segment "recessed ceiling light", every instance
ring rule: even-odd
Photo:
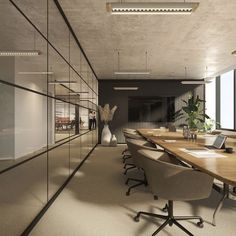
[[[115,2],[110,2],[106,4],[107,10],[109,12],[112,14],[170,14],[168,15],[190,14],[195,11],[199,4],[200,3],[194,2],[148,2],[144,3],[130,2],[121,2],[113,3]]]
[[[137,90],[140,88],[138,87],[113,87],[114,90],[127,90],[125,91],[132,90]]]
[[[0,51],[0,56],[36,56],[40,55],[40,51],[32,50],[24,50],[22,51]]]

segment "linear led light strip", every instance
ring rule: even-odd
[[[40,55],[40,51],[32,50],[24,50],[22,51],[0,51],[0,56],[36,56]]]
[[[119,75],[146,75],[150,74],[150,71],[117,71],[115,72],[114,73],[114,74]]]
[[[137,90],[140,88],[138,87],[113,87],[114,90],[121,90],[122,92],[122,90],[126,91],[131,90]]]
[[[205,81],[207,80],[202,81],[204,80],[200,81],[196,81],[192,80],[194,81],[181,81],[181,84],[205,84],[213,82],[209,80]]]
[[[51,75],[54,73],[51,71],[47,71],[49,72],[45,71],[26,71],[24,72],[23,70],[22,72],[18,72],[18,74],[23,75]]]
[[[190,14],[195,11],[199,4],[200,3],[194,2],[189,3],[187,2],[155,2],[157,3],[151,2],[144,3],[130,2],[124,2],[122,3],[107,3],[107,11],[111,13],[112,14]]]

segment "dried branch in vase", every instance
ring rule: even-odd
[[[114,114],[117,108],[117,106],[114,106],[111,110],[109,104],[105,104],[105,106],[103,107],[99,105],[98,107],[101,121],[105,123],[106,124],[108,124],[109,121],[112,121]]]

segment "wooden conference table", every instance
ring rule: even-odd
[[[162,147],[165,151],[171,154],[180,160],[203,172],[208,174],[218,180],[223,182],[223,189],[219,192],[222,192],[222,197],[215,210],[213,216],[213,225],[215,225],[215,218],[216,214],[222,206],[224,199],[229,196],[230,192],[230,186],[236,186],[236,153],[229,154],[224,152],[224,150],[220,149],[214,149],[214,151],[218,153],[223,155],[225,157],[219,158],[212,157],[202,158],[197,158],[190,154],[180,149],[187,148],[195,148],[204,147],[204,145],[211,144],[214,140],[214,136],[210,135],[198,135],[197,139],[193,141],[184,138],[182,132],[170,132],[162,131],[159,129],[138,129],[138,132],[145,138],[153,143],[158,145]],[[226,142],[226,146],[233,147],[236,151],[236,139],[227,138]]]

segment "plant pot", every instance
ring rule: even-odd
[[[110,144],[111,139],[112,135],[109,128],[108,124],[104,124],[104,127],[102,131],[101,140],[101,144],[104,146],[109,146]]]

